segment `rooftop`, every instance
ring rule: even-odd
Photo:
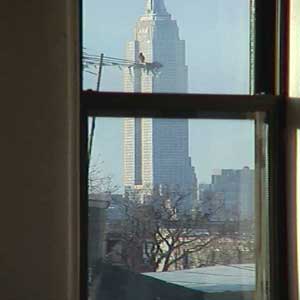
[[[149,276],[166,282],[182,286],[187,288],[209,293],[232,292],[238,292],[255,291],[255,264],[237,264],[235,265],[221,266],[216,266],[199,268],[186,270],[169,272],[162,272],[144,273],[143,275]]]

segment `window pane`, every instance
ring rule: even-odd
[[[257,147],[255,139],[265,140],[266,126],[258,120],[243,120],[112,118],[99,117],[95,119],[96,131],[90,133],[93,138],[93,146],[89,168],[89,238],[88,242],[89,268],[88,278],[90,299],[183,299],[202,299],[203,294],[212,297],[220,296],[235,299],[266,299],[256,296],[256,281],[261,279],[263,285],[267,277],[264,265],[267,261],[266,230],[268,226],[266,185],[267,175],[260,163],[266,149],[261,142]],[[89,119],[89,124],[92,129],[93,119]],[[263,212],[257,208],[263,208]]]
[[[191,0],[184,3],[180,0],[137,0],[125,1],[113,0],[109,1],[89,0],[84,0],[83,33],[84,57],[84,89],[97,89],[97,79],[100,64],[101,68],[100,90],[104,91],[189,93],[236,94],[249,94],[253,73],[250,67],[253,63],[254,52],[249,50],[254,48],[253,39],[250,33],[253,26],[252,9],[254,0],[213,0],[205,1]],[[104,56],[102,61],[100,57],[101,52]]]

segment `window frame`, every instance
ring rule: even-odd
[[[264,112],[268,115],[270,127],[269,141],[269,151],[270,163],[269,167],[270,181],[270,206],[269,210],[270,222],[269,228],[270,248],[270,281],[268,289],[269,299],[289,299],[289,286],[287,280],[281,280],[288,277],[288,270],[289,260],[287,256],[288,252],[285,246],[288,245],[287,228],[286,177],[281,175],[287,173],[286,159],[286,138],[285,134],[286,124],[286,100],[285,95],[287,88],[287,81],[283,74],[287,67],[286,37],[285,30],[288,18],[287,11],[288,7],[285,1],[261,0],[256,0],[255,41],[255,66],[254,95],[214,95],[192,94],[148,94],[116,93],[85,91],[81,91],[81,110],[80,114],[81,128],[80,137],[81,145],[80,154],[81,176],[80,234],[81,259],[80,264],[80,294],[82,300],[87,300],[87,252],[88,222],[87,180],[88,156],[88,116],[98,116],[123,117],[127,116],[144,117],[199,118],[234,119],[242,119],[255,112]],[[83,71],[81,69],[81,86]],[[81,29],[82,27],[82,14],[81,16]]]
[[[269,254],[270,266],[270,283],[267,283],[270,299],[281,299],[287,289],[287,283],[281,280],[283,274],[287,272],[286,248],[281,246],[286,244],[286,227],[281,225],[286,221],[285,188],[285,177],[281,176],[285,171],[284,149],[284,120],[285,116],[284,107],[284,98],[279,96],[206,95],[194,95],[154,94],[137,94],[97,92],[88,91],[82,93],[81,97],[83,101],[81,109],[82,115],[81,139],[82,143],[81,148],[82,188],[81,215],[81,245],[82,249],[81,276],[83,295],[86,295],[87,251],[88,221],[87,189],[88,159],[88,127],[88,117],[149,117],[172,118],[199,118],[222,119],[246,119],[256,112],[264,112],[268,115],[269,133],[269,152],[270,162],[269,166],[270,182],[270,191],[269,216],[270,250]]]

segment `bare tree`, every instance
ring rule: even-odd
[[[103,161],[101,161],[100,157],[98,157],[91,160],[89,165],[88,180],[88,188],[89,194],[110,193],[115,193],[119,188],[118,186],[113,183],[113,177],[110,175],[105,175],[103,172]]]
[[[146,268],[148,271],[166,271],[188,267],[188,260],[190,255],[194,253],[199,252],[208,247],[219,236],[205,234],[199,229],[205,225],[205,218],[196,217],[187,212],[183,209],[185,201],[188,195],[178,194],[169,198],[169,195],[157,195],[148,193],[145,201],[141,201],[138,194],[124,199],[122,203],[123,217],[120,227],[119,237],[122,244],[122,250],[120,254],[122,258],[123,263],[135,271],[140,271]]]
[[[103,202],[109,202],[109,200],[103,200],[107,198],[110,199],[111,194],[118,190],[118,186],[113,184],[113,180],[112,176],[103,174],[103,163],[98,157],[89,161],[88,172],[88,182],[89,204],[89,220],[88,243],[88,272],[89,294],[89,299],[96,299],[96,293],[98,288],[101,284],[102,276],[101,266],[103,262],[103,258],[105,254],[106,226],[106,207],[100,207],[95,204],[92,196],[96,196],[95,198],[98,203]]]

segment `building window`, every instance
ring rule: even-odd
[[[183,7],[181,1],[141,0],[131,4],[112,1],[104,7],[95,2],[83,2],[84,12],[83,49],[82,138],[83,199],[82,204],[82,246],[87,253],[82,259],[83,297],[94,299],[203,299],[214,297],[221,299],[279,299],[285,284],[276,282],[284,272],[285,260],[276,261],[284,252],[280,247],[286,237],[282,234],[276,239],[275,234],[286,229],[281,225],[285,220],[283,197],[284,179],[278,175],[284,171],[281,140],[283,123],[282,113],[281,82],[276,76],[279,62],[274,60],[277,54],[275,24],[276,8],[265,1],[227,1],[215,0],[208,3],[192,2]],[[267,34],[262,28],[269,29]]]

